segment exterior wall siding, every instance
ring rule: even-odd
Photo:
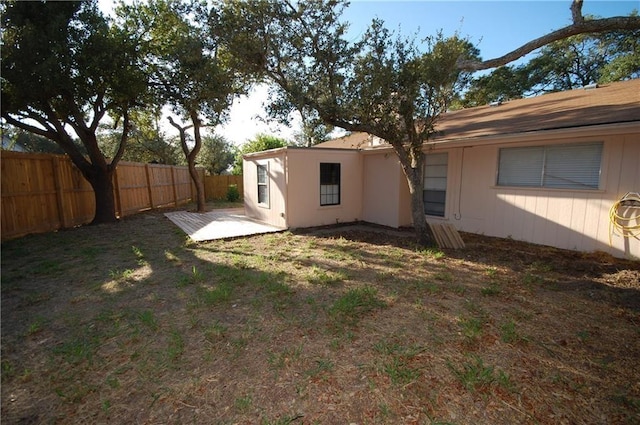
[[[394,153],[378,154],[364,155],[363,200],[363,221],[393,227],[399,227],[401,212],[406,203],[401,200],[400,188],[402,184],[407,185],[401,170],[397,158]]]
[[[362,156],[356,151],[351,150],[317,149],[287,149],[287,175],[288,197],[287,225],[292,228],[318,226],[357,221],[362,219],[363,180],[362,165]],[[340,205],[320,206],[320,163],[339,163],[341,172],[340,185]]]
[[[269,224],[275,226],[284,228],[287,227],[286,216],[286,204],[287,190],[285,170],[286,164],[286,150],[281,150],[276,152],[251,157],[243,160],[243,178],[244,194],[245,214],[249,217]],[[268,182],[269,202],[268,206],[263,205],[258,203],[257,165],[266,165],[268,170]]]
[[[247,216],[275,226],[293,228],[317,226],[356,221],[361,220],[362,206],[362,159],[357,151],[325,149],[290,149],[286,148],[252,155],[245,158],[243,162],[245,212]],[[340,205],[320,206],[320,165],[322,163],[340,163],[341,169]],[[268,164],[270,206],[266,207],[258,203],[257,186],[257,164],[263,165]]]
[[[456,169],[461,170],[461,180],[451,183],[447,198],[447,213],[445,218],[462,231],[516,239],[540,244],[581,251],[604,251],[620,257],[640,257],[640,240],[614,235],[610,237],[609,211],[612,205],[626,193],[640,191],[640,143],[637,133],[607,136],[569,137],[552,141],[541,139],[526,143],[532,145],[596,141],[604,141],[600,190],[578,190],[502,187],[496,185],[497,164],[499,148],[514,144],[499,144],[451,149],[449,174],[454,181]],[[456,199],[460,199],[460,205],[456,206]]]

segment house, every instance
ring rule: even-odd
[[[2,134],[1,139],[1,150],[5,150],[17,152],[26,152],[26,149],[21,145],[14,140],[13,140],[8,136],[6,134]]]
[[[437,134],[425,147],[425,207],[428,223],[447,222],[461,231],[507,238],[580,251],[604,251],[619,257],[640,257],[640,241],[632,235],[638,235],[640,203],[634,200],[640,190],[640,79],[636,79],[445,113],[436,127]],[[309,148],[288,147],[244,155],[244,194],[246,215],[286,229],[361,221],[397,228],[411,225],[410,198],[406,181],[395,153],[385,142],[362,132]]]

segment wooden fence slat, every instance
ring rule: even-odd
[[[236,185],[238,189],[240,196],[242,196],[243,190],[243,182],[242,175],[214,175],[214,176],[205,176],[205,190],[207,199],[216,200],[222,200],[226,199],[229,186]]]

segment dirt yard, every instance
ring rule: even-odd
[[[125,219],[116,225],[89,226],[45,235],[30,236],[2,244],[2,356],[1,419],[3,424],[617,424],[640,424],[640,262],[615,259],[602,253],[582,254],[506,240],[463,234],[467,248],[458,250],[416,250],[410,233],[384,231],[379,228],[345,227],[299,232],[286,232],[225,241],[194,243],[158,211]]]

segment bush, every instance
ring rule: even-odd
[[[234,185],[229,185],[226,196],[227,201],[231,202],[235,202],[239,200],[240,198],[240,194],[237,185],[233,184]]]

